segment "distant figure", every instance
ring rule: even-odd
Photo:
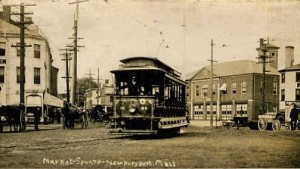
[[[69,128],[69,113],[70,115],[69,111],[70,113],[69,104],[68,103],[64,103],[64,107],[61,109],[61,113],[64,117],[64,127]]]
[[[58,125],[60,122],[61,124],[61,114],[59,110],[57,108],[56,110],[56,117]]]
[[[69,105],[69,128],[71,128],[71,129],[75,127],[75,118],[78,113],[81,113],[77,111],[79,110],[76,110],[70,109],[71,105]]]
[[[291,130],[296,130],[298,117],[298,110],[296,105],[294,103],[294,106],[290,113],[291,123]]]
[[[38,106],[34,114],[34,118],[35,130],[38,130],[40,128],[38,126],[40,122],[41,112],[41,108],[39,107]]]

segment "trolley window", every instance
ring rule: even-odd
[[[117,95],[122,96],[159,96],[162,90],[162,74],[161,74],[156,71],[125,71],[123,72],[116,72],[115,75],[116,79]]]

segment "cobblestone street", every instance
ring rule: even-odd
[[[152,168],[171,167],[181,168],[226,167],[300,167],[300,150],[299,146],[300,136],[300,131],[278,131],[280,132],[251,130],[247,128],[233,129],[214,128],[212,131],[208,126],[201,127],[192,122],[191,126],[183,129],[180,135],[164,137],[130,137],[112,136],[107,134],[107,129],[91,126],[87,129],[80,129],[78,125],[74,130],[63,130],[58,124],[45,126],[41,124],[40,131],[29,130],[25,133],[12,133],[6,132],[0,134],[1,143],[0,148],[1,168],[11,167],[16,168],[31,168],[35,167],[42,168],[82,167],[113,168],[130,168],[139,167],[143,168],[148,167]]]

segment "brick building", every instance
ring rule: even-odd
[[[250,121],[258,119],[258,116],[262,111],[261,107],[262,103],[262,81],[263,83],[262,65],[252,60],[240,60],[238,61],[232,61],[214,64],[212,93],[213,93],[212,101],[213,103],[213,118],[219,120],[232,118],[236,114],[248,116]],[[186,76],[186,82],[188,83],[187,92],[187,100],[190,118],[197,120],[210,120],[210,105],[211,95],[210,91],[211,81],[211,74],[210,65],[201,69],[191,73]],[[266,106],[268,111],[278,112],[279,108],[279,74],[277,69],[267,65],[266,67],[267,71],[266,76]]]

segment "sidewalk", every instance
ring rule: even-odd
[[[61,128],[62,128],[62,124],[52,123],[54,124],[49,124],[43,125],[45,124],[39,124],[39,131],[44,130],[55,130]],[[34,126],[34,124],[27,124],[26,127],[26,131],[35,131]],[[10,126],[3,126],[3,132],[6,133],[10,132]]]

